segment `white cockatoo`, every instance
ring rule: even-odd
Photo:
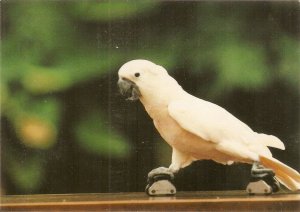
[[[300,173],[272,157],[272,155],[268,147],[272,147],[284,150],[284,145],[277,137],[255,132],[248,126],[223,108],[213,103],[203,100],[191,95],[182,89],[175,79],[171,77],[163,67],[146,60],[133,60],[124,64],[118,71],[120,91],[131,100],[140,100],[153,121],[156,128],[162,137],[172,148],[172,161],[169,170],[175,173],[180,169],[186,167],[196,160],[205,160],[209,159],[220,163],[229,165],[235,162],[251,163],[258,163],[274,171],[278,180],[291,190],[296,190],[300,189]]]

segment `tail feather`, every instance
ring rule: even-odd
[[[262,156],[260,156],[260,160],[261,164],[268,168],[271,168],[275,173],[277,179],[284,185],[291,190],[300,190],[300,173],[286,165],[274,158],[269,158]]]
[[[279,182],[285,186],[289,189],[293,191],[299,190],[300,184],[298,183],[289,176],[283,172],[281,171],[277,171],[276,176],[276,177],[279,181]]]

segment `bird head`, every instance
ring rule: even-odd
[[[155,64],[147,60],[138,59],[140,60],[133,60],[126,63],[119,69],[118,73],[119,77],[118,84],[121,94],[125,95],[128,100],[137,100],[147,93],[151,92],[157,92],[157,90],[160,86],[160,84],[165,78],[169,76],[166,70],[161,66]]]

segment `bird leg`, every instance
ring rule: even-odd
[[[257,162],[254,162],[251,171],[251,177],[250,182],[247,187],[246,189],[249,194],[270,194],[279,190],[280,186],[279,182],[275,179],[275,174],[272,169],[270,169],[266,168]]]
[[[176,194],[176,189],[174,185],[173,186],[174,174],[169,168],[161,167],[160,167],[154,169],[148,173],[148,184],[146,187],[146,193],[151,196],[168,195],[172,195]]]
[[[176,193],[176,189],[174,185],[173,184],[174,176],[180,169],[185,167],[191,164],[194,159],[190,156],[180,151],[173,147],[172,152],[172,162],[169,168],[161,167],[152,170],[148,175],[148,184],[146,188],[146,193],[151,196],[166,195],[175,195]]]

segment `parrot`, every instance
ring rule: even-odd
[[[195,97],[184,90],[172,76],[170,76],[165,68],[150,61],[143,59],[136,59],[125,63],[118,71],[118,84],[121,94],[125,95],[127,99],[133,101],[140,100],[152,120],[155,127],[163,139],[169,144],[172,149],[171,163],[167,170],[175,174],[181,169],[190,165],[192,162],[200,160],[211,160],[226,165],[230,165],[236,163],[259,164],[268,169],[273,170],[276,179],[291,191],[300,190],[300,176],[299,172],[276,159],[272,157],[272,154],[268,147],[277,148],[283,150],[285,149],[283,142],[278,138],[274,136],[256,132],[225,109],[211,102]]]

